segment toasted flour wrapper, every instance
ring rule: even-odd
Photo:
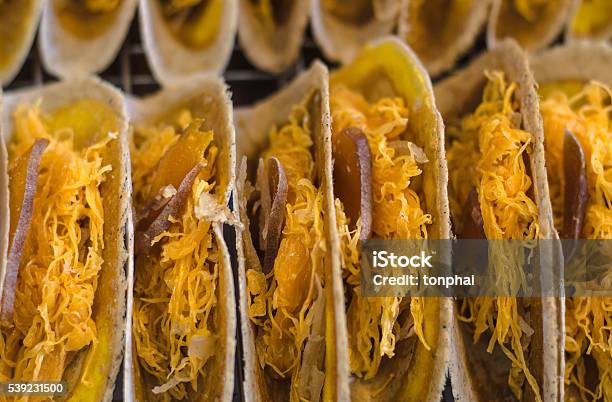
[[[219,30],[211,43],[205,47],[200,49],[190,48],[177,39],[170,31],[165,20],[160,0],[140,0],[139,6],[140,24],[140,31],[148,63],[156,80],[164,86],[178,85],[187,76],[192,76],[203,73],[221,74],[227,65],[232,51],[238,16],[238,0],[222,0],[221,20],[219,24]]]
[[[76,399],[111,401],[116,377],[121,364],[124,338],[129,261],[132,257],[132,248],[129,235],[128,220],[131,213],[129,154],[127,139],[128,122],[124,98],[117,89],[97,79],[88,78],[52,84],[37,88],[5,94],[1,121],[4,142],[10,144],[13,131],[13,117],[16,107],[22,104],[33,104],[39,100],[42,113],[48,113],[82,99],[93,99],[104,103],[115,112],[118,127],[117,138],[103,148],[103,163],[112,165],[112,171],[100,187],[104,212],[104,247],[102,252],[103,264],[98,276],[98,283],[94,301],[92,318],[95,322],[98,342],[95,348],[86,348],[77,352],[66,369],[62,380],[66,382],[69,397]],[[7,205],[8,182],[6,173],[6,151],[2,145],[1,191],[2,205]],[[5,247],[8,228],[3,223],[0,247]],[[95,362],[95,369],[83,370],[86,361]],[[6,261],[2,266],[1,281],[4,285]],[[8,222],[8,211],[3,210],[1,214],[4,222]]]
[[[487,42],[489,49],[505,38],[513,38],[528,52],[536,51],[547,46],[561,33],[570,14],[576,0],[562,0],[544,1],[541,6],[535,5],[528,14],[521,14],[516,7],[517,0],[493,0],[487,28]],[[525,0],[525,5],[531,2]]]
[[[559,83],[563,84],[572,83],[583,85],[591,81],[597,81],[612,87],[612,72],[609,67],[612,62],[612,47],[605,42],[586,42],[580,41],[566,45],[555,47],[530,57],[530,66],[536,81],[540,87],[547,85]],[[568,400],[579,400],[578,391],[574,386],[566,386],[564,392]],[[563,325],[561,329],[565,329],[565,298],[561,298],[560,313]],[[561,358],[565,356],[564,347],[561,352]],[[563,363],[562,369],[566,368]],[[564,371],[561,372],[562,379]],[[563,341],[562,346],[566,346]],[[587,376],[592,373],[588,372]]]
[[[553,221],[544,162],[543,131],[534,79],[529,69],[525,52],[512,40],[508,39],[500,42],[496,47],[474,60],[469,66],[437,84],[434,89],[442,117],[448,122],[459,122],[462,117],[473,111],[482,99],[482,90],[486,82],[485,71],[499,70],[504,72],[507,80],[518,84],[517,96],[520,103],[521,127],[533,135],[533,151],[530,155],[529,165],[533,184],[533,196],[539,211],[540,239],[559,239],[553,228]],[[512,394],[507,382],[507,369],[510,365],[508,358],[496,346],[494,354],[486,353],[487,341],[482,339],[474,345],[468,327],[457,319],[460,305],[458,300],[454,305],[454,316],[452,333],[454,347],[451,355],[450,374],[456,400],[475,401],[498,400]],[[527,357],[529,368],[538,382],[543,401],[563,400],[563,315],[558,297],[546,296],[533,300],[529,324],[534,330]],[[543,248],[539,256],[540,266],[550,267],[559,256],[560,248],[552,249]],[[552,273],[542,269],[538,279],[543,283],[553,283]],[[523,399],[529,400],[534,397],[526,384]]]
[[[118,54],[128,30],[137,5],[137,0],[121,0],[119,4],[115,10],[99,14],[78,15],[61,8],[67,3],[62,0],[50,0],[45,2],[39,34],[39,45],[44,68],[52,74],[63,79],[70,78],[80,78],[99,73],[109,66]]]
[[[377,41],[364,48],[350,64],[331,74],[330,87],[341,84],[362,95],[371,103],[383,97],[401,97],[410,110],[409,131],[402,134],[401,140],[411,141],[423,149],[429,161],[418,167],[422,170],[422,184],[416,189],[425,212],[432,215],[432,225],[428,226],[429,239],[450,239],[450,220],[447,191],[448,172],[446,165],[444,145],[444,127],[434,99],[432,85],[425,69],[411,49],[398,39],[389,37]],[[394,357],[383,360],[376,376],[368,381],[349,374],[348,336],[344,288],[341,276],[340,252],[336,250],[334,263],[338,266],[334,271],[338,276],[334,282],[341,285],[334,289],[335,319],[338,349],[337,349],[339,388],[346,392],[342,397],[353,400],[410,401],[439,401],[445,382],[450,344],[451,298],[426,297],[424,304],[424,337],[431,348],[429,352],[424,345],[413,337],[396,344]],[[330,228],[336,239],[338,235],[335,223]]]
[[[212,130],[214,134],[214,144],[220,149],[216,159],[215,181],[217,188],[222,189],[222,205],[228,205],[235,180],[235,132],[233,123],[232,106],[227,87],[221,79],[211,76],[201,75],[174,84],[153,95],[140,99],[132,98],[127,100],[129,116],[134,125],[162,122],[174,111],[188,109],[194,118],[203,118],[202,130]],[[212,227],[220,256],[219,286],[217,290],[217,317],[219,331],[215,334],[221,341],[215,351],[214,360],[206,365],[206,375],[198,383],[198,392],[190,391],[189,401],[231,401],[234,385],[234,372],[236,341],[236,323],[234,286],[229,252],[223,236],[223,222],[213,222]],[[124,367],[124,400],[129,401],[157,400],[159,396],[152,395],[152,388],[160,384],[152,383],[149,374],[139,365],[132,334],[133,287],[129,292]]]
[[[15,2],[4,2],[7,4],[0,4],[0,26],[7,27],[9,30],[0,34],[0,87],[9,84],[15,77],[24,63],[33,41],[39,21],[43,5],[43,0],[22,0]]]
[[[9,193],[8,188],[8,156],[4,138],[4,125],[2,119],[0,119],[0,138],[3,138],[0,142],[0,222],[2,222],[0,225],[0,287],[5,274],[8,249],[10,226]],[[0,89],[0,117],[3,112],[3,95],[1,87]]]
[[[530,66],[536,81],[539,85],[564,81],[578,81],[583,84],[593,80],[598,81],[610,86],[612,81],[612,47],[604,42],[579,42],[555,47],[530,57]]]
[[[309,0],[298,0],[290,2],[279,2],[281,6],[290,8],[280,13],[281,21],[277,21],[273,18],[265,18],[260,14],[256,4],[253,0],[239,0],[240,13],[238,30],[240,45],[249,61],[262,70],[272,73],[279,73],[287,69],[297,60],[303,40],[309,14]],[[271,7],[274,7],[273,1]]]
[[[360,2],[372,3],[370,13],[364,21],[351,21],[333,14],[323,6],[324,0],[314,0],[311,4],[311,22],[314,38],[322,50],[326,58],[343,63],[349,62],[365,44],[376,38],[382,37],[392,32],[395,27],[400,5],[400,0],[365,0]],[[335,0],[344,4],[339,7],[348,9],[356,6],[344,0]]]
[[[302,73],[287,86],[272,96],[236,113],[237,144],[238,154],[242,161],[237,180],[237,191],[234,198],[236,208],[240,213],[243,231],[237,231],[237,244],[240,314],[244,364],[244,398],[248,401],[289,400],[287,385],[267,374],[260,364],[255,345],[255,326],[248,317],[249,301],[246,275],[247,269],[259,267],[260,262],[253,246],[246,207],[248,194],[246,182],[254,183],[260,153],[266,148],[270,129],[286,123],[294,107],[315,91],[319,97],[313,97],[311,117],[315,170],[319,188],[323,188],[323,202],[325,234],[328,243],[338,249],[338,240],[330,229],[335,223],[331,185],[332,179],[328,77],[327,68],[317,60],[309,69]],[[323,286],[324,313],[314,315],[311,331],[305,344],[300,374],[324,376],[322,391],[312,383],[299,383],[303,395],[311,393],[310,400],[343,400],[337,387],[335,350],[336,346],[335,328],[332,324],[336,302],[334,289],[342,284],[338,282],[340,273],[333,263],[331,248],[325,259],[325,278],[320,278]],[[325,362],[318,359],[321,338],[324,338]]]
[[[431,75],[435,76],[449,69],[455,64],[459,57],[468,51],[473,45],[487,18],[491,0],[474,0],[466,2],[452,2],[448,4],[444,2],[427,1],[403,0],[399,20],[399,35],[417,54]]]
[[[597,2],[580,0],[576,0],[573,5],[570,17],[567,21],[565,29],[565,38],[567,42],[587,40],[608,40],[612,38],[612,5],[605,2]],[[602,9],[594,8],[598,5],[603,5],[607,9]]]

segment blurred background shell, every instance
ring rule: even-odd
[[[493,0],[492,7],[487,29],[487,43],[490,48],[505,38],[513,38],[528,52],[537,51],[553,42],[563,29],[577,0]]]
[[[42,63],[47,71],[60,78],[80,78],[101,72],[114,60],[121,47],[127,33],[137,5],[137,0],[48,0],[45,1],[39,34],[39,41]]]
[[[236,29],[238,13],[238,0],[193,0],[189,1],[165,0],[140,0],[140,28],[146,57],[155,78],[164,86],[177,82],[188,76],[200,73],[208,73],[219,75],[225,70],[232,51]]]
[[[361,48],[369,42],[394,31],[400,6],[400,0],[312,0],[311,25],[315,40],[327,58],[335,62],[348,63]]]
[[[403,0],[401,8],[398,26],[399,35],[417,54],[431,75],[436,76],[453,67],[459,57],[468,51],[474,44],[485,23],[490,7],[490,0],[454,0],[450,1],[442,0]]]
[[[37,28],[43,4],[42,0],[28,0],[14,1],[0,0],[0,87],[9,84],[17,74],[21,68],[31,47]]]

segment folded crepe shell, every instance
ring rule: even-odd
[[[121,0],[116,10],[109,12],[113,14],[111,21],[104,29],[91,35],[80,36],[66,27],[59,16],[59,10],[64,0],[47,0],[44,6],[39,36],[41,57],[43,65],[48,72],[60,78],[80,78],[99,73],[112,63],[120,49],[128,30],[137,4],[137,0]],[[82,23],[85,28],[90,22],[84,19]]]
[[[343,63],[349,62],[364,45],[372,40],[386,35],[392,32],[395,26],[401,0],[372,0],[373,13],[366,22],[352,23],[344,21],[326,10],[323,4],[323,0],[313,0],[311,4],[311,24],[315,40],[321,48],[326,58]]]
[[[2,281],[5,275],[7,252],[8,254],[8,245],[10,226],[8,179],[8,156],[4,138],[3,123],[1,118],[0,120],[0,150],[0,222],[3,222],[0,226],[0,290],[2,287]],[[0,116],[2,115],[3,109],[3,97],[2,90],[0,87]]]
[[[555,47],[530,57],[530,66],[537,84],[569,80],[577,80],[585,82],[593,80],[601,82],[607,85],[612,85],[612,47],[608,44],[604,42],[579,42]]]
[[[561,33],[576,0],[560,0],[544,1],[534,7],[542,8],[537,15],[533,16],[531,22],[518,12],[515,5],[519,0],[493,0],[492,8],[487,27],[487,42],[489,49],[503,39],[509,37],[514,39],[526,50],[530,52],[538,50],[548,45]],[[528,4],[532,0],[524,0]]]
[[[155,79],[164,86],[180,83],[185,77],[206,72],[217,74],[221,74],[229,61],[233,47],[238,15],[238,0],[222,0],[222,11],[219,31],[211,44],[201,49],[191,49],[180,42],[170,31],[165,20],[160,0],[140,0],[139,8],[140,18],[140,30],[146,57]]]
[[[383,97],[398,96],[404,99],[410,111],[409,128],[402,136],[401,140],[408,140],[423,148],[429,162],[422,165],[422,188],[417,190],[425,209],[432,217],[432,224],[428,229],[430,239],[450,239],[450,218],[447,193],[448,172],[446,165],[444,145],[444,126],[436,105],[429,76],[412,50],[396,38],[383,38],[369,45],[348,65],[331,74],[330,87],[341,84],[362,95],[371,103]],[[417,340],[398,342],[395,349],[395,357],[383,361],[375,377],[367,381],[349,375],[348,344],[348,334],[344,295],[341,274],[339,251],[335,251],[337,268],[332,271],[339,276],[333,283],[340,282],[340,287],[334,289],[335,316],[338,347],[337,351],[339,380],[341,385],[350,389],[350,398],[354,400],[380,400],[439,401],[444,387],[450,346],[451,298],[425,297],[424,314],[427,324],[424,328],[424,334],[431,351]],[[334,219],[330,229],[336,239],[338,235]],[[393,376],[393,382],[388,382],[389,376]],[[348,400],[348,393],[343,397]]]
[[[579,40],[608,40],[612,38],[612,4],[606,1],[592,1],[576,0],[572,10],[571,15],[567,22],[565,30],[565,38],[567,42],[571,42]],[[582,27],[582,30],[576,26],[579,18],[587,18],[592,17],[600,18],[600,21],[589,21],[595,25],[588,27]],[[607,7],[603,10],[596,9],[588,10],[585,8],[597,6]],[[581,31],[588,28],[588,32]]]
[[[332,244],[338,240],[332,237],[329,229],[332,225],[333,197],[330,186],[332,181],[328,77],[327,68],[321,63],[317,61],[282,90],[250,107],[236,112],[236,127],[238,134],[237,147],[239,158],[248,158],[248,167],[246,171],[249,177],[253,177],[259,155],[266,147],[271,127],[285,124],[295,105],[299,104],[315,89],[320,95],[321,116],[313,122],[315,128],[313,134],[315,168],[324,192],[323,207],[325,214],[326,239]],[[247,269],[252,268],[246,257],[244,244],[246,236],[250,236],[249,229],[246,224],[248,219],[241,209],[241,220],[244,226],[242,231],[237,231],[238,276],[241,328],[244,364],[244,397],[248,401],[288,400],[288,393],[278,392],[278,384],[267,378],[259,362],[255,346],[255,328],[248,316],[248,292],[246,275]],[[325,371],[324,399],[344,400],[340,391],[336,389],[335,365],[333,355],[335,340],[332,329],[327,329],[325,338],[327,367],[313,367],[312,370]],[[325,288],[326,308],[325,317],[318,317],[325,322],[330,323],[332,310],[329,306],[335,305],[336,301],[327,289],[335,288],[341,284],[330,285],[330,280],[337,281],[336,274],[331,275],[332,266],[325,262]],[[236,210],[239,210],[239,205],[244,202],[244,177],[239,177],[234,201]]]
[[[7,33],[3,32],[0,36],[0,53],[3,58],[8,56],[8,60],[4,62],[0,59],[0,86],[6,85],[13,80],[21,68],[26,58],[32,44],[38,25],[43,4],[43,0],[23,0],[18,2],[12,2],[0,5],[0,25],[8,28]],[[11,28],[11,25],[17,25],[21,26],[21,32],[16,28]],[[16,5],[23,6],[25,9],[19,9]],[[11,49],[4,50],[8,45]],[[8,22],[4,20],[8,18]]]
[[[456,63],[457,59],[472,47],[487,18],[491,0],[452,1],[450,5],[446,2],[411,0],[403,0],[399,20],[399,35],[417,54],[431,75],[435,76],[449,69]]]
[[[262,70],[272,73],[280,73],[295,63],[299,55],[309,14],[309,0],[298,0],[291,2],[291,10],[286,20],[279,26],[270,26],[269,21],[262,21],[256,10],[252,0],[240,0],[239,26],[238,30],[240,45],[249,61]]]
[[[98,282],[92,317],[96,325],[98,343],[96,348],[86,348],[78,352],[74,357],[62,380],[66,381],[70,396],[75,399],[111,401],[115,382],[121,363],[123,348],[125,324],[128,264],[132,257],[132,250],[127,226],[131,208],[130,203],[129,151],[127,141],[128,120],[123,96],[117,89],[97,79],[88,78],[52,84],[37,88],[5,94],[2,112],[3,139],[5,143],[10,143],[13,130],[13,114],[16,107],[22,104],[33,104],[39,100],[41,112],[48,113],[82,99],[94,99],[107,105],[114,111],[118,120],[119,130],[116,140],[106,145],[102,154],[104,163],[112,166],[112,174],[108,175],[101,187],[102,202],[105,214],[102,257],[104,262],[98,276]],[[81,369],[84,361],[96,361],[95,370],[89,370],[84,377]],[[4,200],[8,189],[4,186],[7,175],[3,175],[1,193]],[[5,271],[2,275],[3,283]]]
[[[530,66],[536,81],[539,85],[572,80],[576,80],[585,83],[594,80],[612,87],[612,71],[609,67],[612,63],[612,47],[604,42],[578,42],[556,47],[530,57]],[[565,329],[565,298],[561,298],[560,314],[561,330]],[[565,357],[565,342],[562,342],[560,356]],[[561,379],[565,369],[565,362],[561,360]],[[566,388],[565,393],[570,394]]]
[[[502,70],[508,80],[518,84],[517,97],[520,103],[522,128],[533,135],[533,151],[530,155],[531,177],[533,181],[534,200],[539,210],[540,237],[544,239],[558,238],[553,228],[552,214],[544,162],[543,131],[534,79],[529,70],[525,54],[515,41],[509,39],[500,42],[496,47],[474,60],[470,65],[437,84],[435,90],[439,108],[446,122],[459,122],[461,117],[473,111],[482,98],[482,90],[486,82],[485,70]],[[483,401],[500,399],[511,390],[495,386],[507,387],[507,377],[495,378],[507,358],[501,353],[487,354],[485,340],[473,345],[472,337],[463,324],[456,319],[459,313],[459,302],[454,302],[453,340],[454,352],[451,356],[450,372],[454,395],[457,400]],[[531,327],[536,331],[531,341],[528,360],[531,370],[539,384],[543,400],[562,400],[563,390],[563,317],[558,297],[543,297],[532,305]],[[546,253],[545,247],[540,254],[540,267],[552,266],[557,250]],[[544,270],[540,274],[540,282],[553,283],[552,273]]]
[[[216,185],[223,190],[222,204],[227,205],[234,187],[235,175],[235,136],[230,95],[226,86],[220,78],[200,75],[172,85],[153,95],[140,99],[132,98],[127,100],[129,116],[134,125],[155,123],[171,112],[179,109],[188,108],[194,117],[203,118],[203,130],[213,130],[215,145],[220,149],[216,161]],[[216,349],[216,358],[213,364],[206,364],[206,371],[212,375],[204,378],[204,388],[190,394],[189,399],[194,401],[215,400],[226,402],[231,401],[234,387],[234,372],[236,341],[236,321],[233,276],[228,249],[223,236],[223,225],[215,221],[212,226],[216,243],[220,252],[220,262],[217,313],[221,323],[219,331],[215,335],[224,342]],[[147,383],[147,374],[139,366],[135,349],[132,339],[132,320],[133,292],[128,297],[128,315],[126,335],[126,352],[124,358],[124,400],[150,400],[152,385]]]

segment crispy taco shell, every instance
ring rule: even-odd
[[[599,81],[607,85],[612,85],[612,71],[609,67],[612,63],[612,50],[609,44],[599,42],[580,42],[576,43],[554,47],[540,54],[531,56],[530,59],[530,66],[537,84],[548,83],[553,83],[557,81],[575,80],[583,83],[593,80]]]
[[[450,239],[450,221],[446,184],[448,173],[444,156],[443,132],[444,132],[442,120],[433,97],[431,82],[423,66],[412,51],[396,38],[385,38],[365,47],[350,64],[332,73],[330,87],[341,84],[364,96],[368,102],[374,102],[383,97],[402,97],[410,110],[408,128],[411,134],[406,131],[400,139],[413,142],[421,147],[430,161],[422,165],[422,185],[414,189],[418,194],[425,212],[432,215],[432,224],[428,226],[429,239]],[[334,289],[335,330],[337,334],[338,388],[344,392],[350,392],[351,400],[391,400],[438,401],[445,382],[451,335],[449,333],[451,318],[451,300],[449,298],[426,297],[424,301],[424,337],[431,349],[429,352],[422,343],[412,337],[397,343],[394,358],[384,359],[375,377],[367,381],[349,374],[348,332],[343,280],[341,276],[340,257],[338,249],[334,253]],[[330,228],[335,238],[339,236],[334,221]],[[349,399],[349,393],[342,394],[343,399]],[[332,243],[332,251],[337,243]],[[389,382],[390,375],[394,379]]]
[[[473,61],[469,66],[437,84],[435,88],[436,98],[443,117],[447,122],[457,122],[479,104],[486,81],[485,70],[501,70],[508,80],[518,84],[518,99],[520,103],[522,128],[532,134],[534,147],[529,159],[530,170],[533,183],[533,197],[539,212],[540,238],[546,239],[557,238],[552,226],[552,212],[548,191],[544,158],[542,122],[540,117],[535,82],[529,70],[525,54],[513,40],[506,40],[501,42],[492,50]],[[459,301],[454,304],[453,335],[454,352],[451,357],[450,371],[454,395],[457,400],[475,401],[498,400],[508,396],[514,397],[507,384],[508,360],[496,346],[496,352],[492,354],[486,353],[487,339],[474,344],[465,324],[458,320]],[[529,325],[535,330],[527,357],[528,365],[538,383],[543,400],[562,400],[562,377],[563,318],[557,297],[542,297],[533,301]],[[539,256],[542,266],[550,267],[553,256],[543,253]],[[540,272],[541,283],[552,283],[551,272]],[[528,400],[534,396],[525,391],[524,399]]]
[[[370,3],[364,16],[352,17],[346,17],[331,12],[324,6],[325,0],[314,0],[311,5],[311,24],[315,40],[321,48],[326,58],[343,63],[349,62],[364,44],[374,39],[391,33],[395,26],[401,0],[384,0],[360,1],[360,3]],[[343,0],[333,0],[339,3],[338,12],[346,12],[351,10],[355,5]]]
[[[238,180],[235,207],[240,213],[243,230],[237,232],[237,238],[239,293],[244,364],[244,388],[246,401],[289,400],[289,392],[286,385],[266,373],[260,364],[255,346],[256,328],[248,317],[249,303],[246,273],[248,269],[255,268],[259,263],[251,252],[253,242],[249,228],[249,219],[246,208],[245,180],[253,181],[259,155],[267,146],[269,132],[272,127],[286,123],[294,107],[304,101],[306,97],[316,93],[310,101],[311,109],[311,130],[315,173],[319,186],[323,191],[323,206],[326,244],[334,241],[329,230],[333,208],[333,201],[331,191],[331,157],[328,79],[327,69],[321,62],[315,62],[312,66],[279,92],[246,109],[237,112],[236,123],[238,134],[237,148],[239,157],[245,157]],[[332,322],[332,287],[331,260],[327,254],[324,263],[325,277],[323,290],[325,313],[314,316],[312,328],[304,347],[301,373],[306,372],[324,374],[324,382],[322,396],[318,395],[312,398],[328,400],[342,400],[341,394],[336,388],[335,337]],[[324,337],[325,357],[326,362],[318,361],[305,350],[320,347],[314,344],[321,341],[318,336]],[[304,383],[303,388],[310,388],[311,383]],[[313,335],[317,330],[326,332]]]
[[[528,52],[539,50],[552,42],[561,32],[571,12],[575,0],[556,0],[552,1],[524,0],[493,0],[492,8],[487,27],[487,42],[489,49],[497,43],[507,37],[514,38]],[[530,11],[518,12],[517,3],[526,4]],[[540,4],[531,4],[531,2]]]
[[[466,2],[454,1],[450,5],[443,1],[425,1],[403,0],[399,20],[399,35],[417,54],[431,75],[435,76],[449,69],[454,65],[458,58],[472,47],[486,20],[491,0],[480,1],[476,0]]]
[[[23,0],[21,1],[11,1],[0,4],[0,24],[3,28],[0,37],[0,86],[4,86],[12,81],[19,71],[25,60],[33,41],[39,21],[43,5],[43,0]]]
[[[0,138],[3,138],[0,142],[0,217],[2,224],[0,227],[0,278],[3,278],[5,274],[9,237],[10,220],[8,181],[8,156],[4,138],[3,121],[0,118]],[[2,90],[0,87],[0,116],[2,116],[3,110],[3,97]]]
[[[107,105],[114,113],[116,120],[111,123],[117,130],[117,138],[106,145],[102,152],[103,163],[112,165],[112,172],[100,186],[100,191],[104,213],[103,235],[104,247],[102,251],[103,264],[98,274],[98,283],[93,304],[93,312],[92,317],[97,327],[97,346],[80,349],[64,370],[63,380],[67,382],[68,397],[78,399],[111,400],[116,376],[119,370],[123,348],[125,324],[128,263],[131,257],[131,244],[129,240],[127,224],[130,208],[129,152],[127,142],[127,115],[123,97],[117,89],[96,79],[85,79],[54,84],[34,89],[6,94],[2,114],[3,138],[6,143],[10,143],[13,130],[13,114],[17,106],[23,104],[33,104],[40,100],[40,110],[49,113],[82,99],[93,99]],[[2,169],[2,198],[5,199],[8,192],[5,173]],[[86,362],[95,362],[95,367],[83,372]],[[6,168],[6,152],[2,146],[2,166]],[[5,228],[3,226],[2,239],[6,242]],[[3,266],[2,283],[6,274]],[[92,138],[81,138],[86,142]],[[3,216],[8,211],[2,211]]]
[[[214,36],[211,42],[200,48],[189,47],[175,37],[169,28],[162,9],[161,0],[140,0],[139,6],[140,22],[140,31],[148,63],[156,80],[164,86],[180,81],[186,76],[206,72],[219,74],[225,69],[232,52],[238,16],[238,0],[227,0],[223,1],[215,0],[213,5],[221,7],[218,32]],[[204,0],[210,4],[211,0]]]
[[[235,133],[233,123],[231,103],[226,85],[219,79],[207,76],[197,76],[188,80],[174,84],[158,93],[142,99],[128,99],[128,112],[135,125],[164,122],[178,111],[186,109],[196,118],[203,118],[202,130],[212,130],[214,134],[213,142],[219,149],[215,164],[215,181],[221,205],[227,205],[234,185],[235,159]],[[214,240],[219,251],[219,282],[216,293],[217,300],[215,322],[218,331],[215,335],[221,342],[216,344],[214,358],[211,365],[208,361],[205,366],[206,378],[199,380],[197,392],[190,390],[187,401],[206,401],[210,400],[231,401],[234,384],[234,364],[236,341],[235,337],[236,325],[233,278],[228,249],[223,236],[223,225],[219,222],[213,222]],[[132,325],[133,289],[130,289],[130,295],[128,299],[128,326],[126,338],[126,353],[124,357],[124,400],[156,400],[160,398],[152,393],[152,388],[160,384],[154,383],[151,376],[139,364],[132,333]]]
[[[299,55],[309,14],[309,0],[285,1],[279,1],[277,6],[275,0],[239,0],[240,9],[238,34],[241,47],[249,61],[262,70],[273,73],[282,72],[294,64]],[[274,17],[270,16],[264,17],[259,13],[257,1],[269,1],[272,8],[276,6],[287,8]]]
[[[612,62],[612,49],[607,43],[585,42],[577,42],[566,45],[554,47],[537,55],[530,56],[530,65],[534,77],[541,89],[548,85],[558,84],[570,90],[579,87],[591,81],[597,81],[612,87],[612,72],[609,67]],[[574,385],[566,386],[564,392],[568,400],[580,400],[578,391]],[[597,370],[589,370],[586,375],[588,385],[597,382],[596,374]],[[560,315],[565,320],[566,307],[565,298],[561,298]],[[561,356],[565,356],[565,343],[562,343]],[[562,230],[558,226],[557,231]]]
[[[47,71],[60,78],[80,78],[101,72],[110,65],[117,55],[130,26],[137,4],[137,0],[121,0],[115,10],[96,13],[83,10],[84,5],[77,5],[76,1],[50,0],[45,2],[43,11],[39,36],[42,63]]]

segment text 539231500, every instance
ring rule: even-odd
[[[41,381],[21,382],[17,381],[13,382],[0,382],[0,396],[61,396],[67,394],[67,387],[64,381]]]

